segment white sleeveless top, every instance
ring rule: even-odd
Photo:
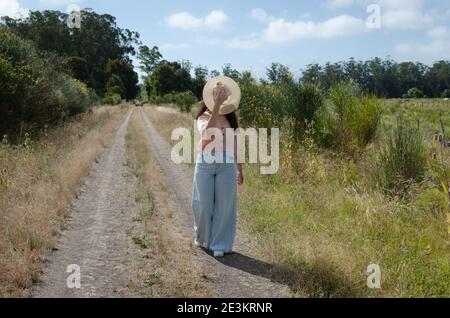
[[[230,129],[232,128],[227,118],[223,115],[219,115],[217,123],[217,128],[222,130],[223,134],[224,142],[222,145],[216,145],[215,150],[218,152],[227,152],[235,154],[239,148],[238,149],[238,145],[233,146],[233,143],[229,143],[227,146],[226,137],[226,129]],[[206,145],[212,141],[213,135],[206,133],[206,128],[212,115],[208,112],[205,112],[197,121],[197,128],[200,134],[201,138],[197,148],[198,151],[202,151]]]

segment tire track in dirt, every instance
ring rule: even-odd
[[[259,259],[254,251],[257,247],[254,241],[242,230],[238,228],[235,249],[235,253],[222,259],[216,259],[201,249],[194,249],[194,261],[206,278],[208,286],[218,297],[243,298],[287,297],[291,296],[288,286],[280,282],[273,281],[272,266]],[[193,228],[193,214],[191,210],[191,197],[193,172],[185,167],[174,164],[170,158],[171,146],[159,134],[150,121],[141,107],[139,108],[151,150],[162,171],[165,176],[167,187],[170,192],[176,210],[174,214],[175,225],[182,236],[194,239]],[[190,253],[192,245],[190,240],[191,244],[184,249]]]
[[[127,257],[127,246],[129,239],[126,234],[126,230],[129,224],[133,209],[132,190],[132,182],[126,175],[126,152],[125,137],[129,120],[133,110],[129,110],[121,122],[113,137],[106,146],[100,158],[93,168],[81,190],[81,193],[71,206],[67,228],[61,235],[58,244],[58,250],[50,254],[48,263],[41,278],[41,283],[34,289],[33,296],[39,298],[102,297],[118,297],[120,288],[126,283],[126,270],[125,261]],[[68,289],[66,279],[70,274],[66,273],[67,265],[78,264],[81,270],[81,289]]]

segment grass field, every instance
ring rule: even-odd
[[[246,183],[240,190],[239,212],[263,246],[262,252],[274,263],[278,274],[287,276],[292,290],[318,297],[346,297],[351,296],[368,297],[449,297],[450,285],[448,278],[450,274],[447,226],[448,198],[439,183],[433,179],[433,164],[431,160],[427,163],[427,175],[424,182],[410,185],[408,198],[388,195],[373,185],[373,164],[377,151],[400,115],[413,126],[419,121],[421,130],[431,155],[436,145],[431,143],[431,137],[440,131],[440,118],[450,131],[450,109],[447,105],[426,100],[430,104],[423,107],[420,101],[411,101],[400,105],[399,101],[391,100],[386,102],[379,136],[358,159],[350,159],[312,145],[302,146],[294,151],[282,151],[280,172],[273,176],[259,175],[259,167],[249,165],[245,167]],[[192,119],[185,115],[165,114],[163,120],[155,124],[163,131],[166,138],[170,137],[169,132],[176,127],[191,125]],[[382,276],[382,289],[368,289],[367,284],[367,268],[371,263],[380,265]],[[447,149],[442,152],[443,168],[450,173],[450,153]],[[149,107],[148,112],[156,111]]]
[[[411,125],[419,126],[424,135],[425,139],[431,139],[432,135],[441,133],[441,120],[445,127],[447,136],[450,140],[450,101],[441,99],[419,99],[415,100],[388,100],[384,101],[386,110],[384,118],[384,122],[388,127],[395,124],[395,117],[399,115],[410,121]]]

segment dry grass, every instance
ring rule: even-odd
[[[120,107],[102,107],[82,115],[63,125],[50,131],[37,141],[26,136],[20,146],[10,146],[6,140],[0,145],[0,280],[0,296],[23,296],[26,289],[36,281],[40,272],[40,259],[44,250],[55,248],[55,236],[65,220],[68,205],[72,200],[88,173],[93,162],[102,150],[104,145],[112,135],[127,106]]]
[[[152,122],[155,127],[163,138],[173,144],[174,143],[171,138],[172,131],[176,128],[187,128],[193,131],[194,127],[194,118],[192,114],[188,113],[177,113],[163,112],[158,110],[152,106],[143,107],[149,118],[158,118],[158,120],[153,120]]]
[[[157,297],[207,297],[211,295],[207,288],[201,281],[201,274],[195,271],[191,255],[185,248],[193,245],[180,235],[172,218],[172,214],[175,208],[165,185],[164,177],[151,153],[145,133],[143,123],[138,112],[134,112],[129,125],[127,137],[128,157],[128,164],[136,182],[135,200],[136,204],[136,214],[133,219],[134,223],[129,232],[133,242],[141,249],[141,262],[135,265],[137,275],[129,280],[128,287],[135,293],[140,293],[144,296]]]
[[[448,201],[437,183],[424,183],[415,187],[412,200],[407,201],[387,196],[371,186],[370,174],[371,150],[356,162],[322,150],[301,148],[287,152],[287,141],[283,141],[284,151],[281,157],[281,165],[279,173],[273,176],[264,176],[259,173],[259,167],[252,165],[245,166],[246,183],[240,190],[239,213],[241,222],[261,243],[263,256],[276,266],[276,273],[298,296],[323,297],[448,297],[450,290],[449,280],[450,268],[448,260],[449,251],[446,214]],[[155,126],[162,131],[166,140],[170,140],[170,132],[177,127],[188,127],[189,123],[182,114],[162,114],[153,110],[147,110]],[[368,275],[366,271],[369,264],[380,264],[382,273],[382,290],[369,290],[366,285]],[[448,158],[445,166],[450,169]]]

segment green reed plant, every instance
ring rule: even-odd
[[[375,137],[380,124],[382,113],[382,107],[380,102],[374,97],[364,95],[354,83],[347,83],[343,82],[337,84],[330,89],[326,100],[322,107],[315,112],[316,132],[316,140],[318,144],[327,147],[333,147],[341,151],[352,154],[365,148]]]
[[[424,180],[427,163],[427,150],[424,144],[422,136],[419,130],[408,126],[400,116],[397,120],[397,125],[392,134],[382,148],[380,152],[376,171],[374,175],[375,179],[380,187],[385,190],[392,193],[402,195],[407,190],[410,183],[414,182],[418,183]]]

